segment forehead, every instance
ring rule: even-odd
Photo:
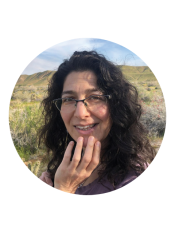
[[[95,74],[91,71],[86,71],[80,72],[72,71],[66,78],[63,87],[63,92],[66,91],[73,90],[71,91],[79,92],[86,91],[84,90],[93,88],[91,89],[97,88],[97,78]]]

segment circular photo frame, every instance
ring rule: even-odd
[[[51,47],[40,54],[24,69],[17,82],[12,93],[9,112],[9,121],[12,140],[19,155],[28,169],[44,182],[62,191],[83,195],[101,194],[116,190],[130,183],[146,170],[155,157],[161,145],[165,131],[166,121],[166,111],[164,98],[160,85],[150,68],[134,53],[121,45],[101,39],[87,38],[66,41]]]

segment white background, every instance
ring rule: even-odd
[[[1,2],[1,41],[0,45],[1,71],[1,87],[0,91],[1,115],[1,191],[1,232],[26,232],[111,232],[168,232],[175,232],[175,227],[173,222],[175,213],[174,168],[175,157],[174,146],[175,115],[174,58],[175,54],[174,20],[173,1],[116,1],[74,1],[25,1],[13,0]],[[166,133],[160,150],[156,158],[144,174],[127,186],[117,191],[102,195],[88,196],[82,196],[67,194],[59,191],[46,185],[34,176],[25,166],[16,152],[11,139],[8,120],[8,113],[11,94],[18,78],[24,69],[38,54],[57,43],[76,38],[99,38],[115,42],[129,49],[139,56],[152,70],[159,82],[164,94],[167,110],[167,124]]]

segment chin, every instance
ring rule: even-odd
[[[83,137],[83,148],[86,148],[88,141],[88,137]]]
[[[88,138],[93,135],[90,135],[85,137],[81,136],[84,138],[83,143],[83,148],[87,148],[86,147],[88,143]],[[99,141],[98,140],[95,136],[94,139],[95,137],[95,142]]]

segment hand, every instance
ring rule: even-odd
[[[70,161],[71,157],[71,152],[73,148],[74,144],[73,140],[69,143],[64,155],[63,159],[55,174],[54,185],[57,189],[70,193],[75,193],[76,190],[81,183],[88,178],[99,163],[100,158],[100,154],[101,144],[98,140],[95,144],[95,140],[93,136],[88,137],[88,141],[83,158],[81,160],[81,153],[83,146],[83,137],[79,137],[77,141],[77,143],[74,154],[72,160],[73,161]]]
[[[38,178],[40,179],[47,184],[53,187],[53,183],[50,177],[50,174],[46,171],[44,172],[43,172],[41,176]]]

